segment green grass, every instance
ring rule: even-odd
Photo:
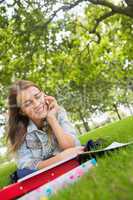
[[[52,197],[51,200],[69,200],[76,200],[78,199],[83,200],[87,199],[92,200],[124,200],[133,199],[133,156],[132,151],[133,153],[133,146],[132,148],[130,147],[129,149],[117,152],[114,152],[111,156],[107,156],[101,159],[98,159],[98,165],[85,175],[81,180],[65,190],[59,192],[58,195]]]
[[[83,200],[87,199],[90,200],[133,200],[133,146],[130,146],[113,152],[108,155],[98,158],[97,159],[98,165],[89,172],[77,182],[64,190],[60,190],[57,195],[51,196],[50,200],[78,200],[76,199]],[[129,117],[125,119],[94,130],[80,137],[81,143],[84,144],[88,139],[92,139],[96,140],[98,138],[102,138],[106,140],[105,146],[109,144],[114,141],[123,142],[127,142],[133,140],[133,117]],[[9,182],[8,176],[15,168],[14,163],[9,165],[0,167],[0,187],[7,185]]]
[[[49,200],[78,200],[76,199],[83,200],[87,199],[90,200],[133,200],[133,146],[130,146],[111,153],[103,157],[97,158],[97,167],[94,168],[83,177],[77,182],[64,190],[60,190],[57,195],[52,196]],[[89,139],[93,139],[102,138],[107,140],[106,144],[109,144],[114,141],[123,142],[127,142],[133,140],[133,116],[125,119],[108,125],[101,128],[96,129],[85,135],[80,137],[81,142],[84,143]]]
[[[15,171],[16,167],[15,163],[11,162],[12,163],[2,164],[1,163],[0,170],[0,188],[1,188],[9,184],[10,184],[10,179],[9,175],[14,171]]]
[[[129,117],[120,121],[115,122],[100,128],[95,129],[87,134],[84,135],[80,137],[80,142],[84,144],[88,139],[94,139],[94,140],[98,138],[102,138],[108,141],[108,143],[110,143],[115,140],[118,140],[120,142],[127,142],[131,140],[133,140],[133,117]]]

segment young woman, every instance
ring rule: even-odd
[[[9,111],[8,138],[10,142],[12,151],[15,152],[17,165],[19,169],[27,168],[33,170],[37,170],[43,168],[67,158],[73,155],[76,155],[83,152],[83,147],[80,146],[80,141],[76,138],[76,134],[75,130],[70,122],[67,117],[66,111],[61,107],[57,103],[56,99],[54,97],[45,95],[40,89],[37,85],[30,81],[24,80],[19,80],[13,84],[10,88],[9,95]]]

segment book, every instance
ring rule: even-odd
[[[83,175],[87,173],[95,166],[96,166],[96,161],[95,159],[91,159],[80,165],[65,173],[53,180],[47,183],[32,191],[26,194],[20,198],[18,199],[21,200],[38,199],[46,199],[52,195],[56,194],[59,190],[63,189],[78,181]]]
[[[92,158],[96,158],[97,156],[101,156],[110,152],[121,148],[126,147],[133,144],[133,141],[125,143],[121,143],[114,141],[114,142],[110,144],[110,145],[105,148],[104,148],[97,150],[93,150],[84,152],[78,155],[78,158],[80,163],[84,162],[84,161]]]

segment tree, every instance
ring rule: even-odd
[[[107,13],[106,11],[100,18],[96,19],[96,25],[97,27],[99,23],[105,19],[115,14],[120,14],[125,15],[131,18],[133,18],[133,5],[132,0],[120,0],[118,4],[116,6],[115,1],[112,0],[111,2],[107,0],[84,0],[66,1],[58,2],[56,3],[60,3],[60,6],[57,6],[56,10],[54,7],[55,3],[55,1],[54,0],[42,2],[41,0],[36,2],[32,1],[33,0],[29,1],[23,0],[25,1],[17,0],[19,1],[14,0],[12,4],[8,3],[6,3],[8,7],[13,7],[15,11],[16,10],[16,6],[20,8],[24,7],[23,6],[23,4],[26,8],[27,9],[35,7],[39,7],[38,8],[43,10],[46,13],[51,13],[47,15],[48,17],[47,21],[43,24],[43,27],[46,27],[56,16],[61,10],[64,12],[66,12],[70,10],[80,4],[85,3],[87,4],[92,3],[93,5],[106,7],[107,8],[109,9]],[[0,1],[1,5],[2,4],[6,2],[3,0]],[[33,25],[33,29],[37,28],[38,26],[38,25],[34,26]],[[39,28],[40,26],[39,24]]]
[[[131,10],[131,4],[129,5],[120,3],[116,7],[116,5],[107,1],[75,1],[67,3],[66,2],[57,8],[54,7],[54,1],[50,1],[46,2],[38,1],[36,3],[32,1],[25,1],[23,2],[14,0],[12,5],[7,4],[7,8],[11,7],[13,9],[13,13],[10,18],[4,4],[1,4],[2,24],[6,19],[6,25],[1,28],[0,33],[3,39],[0,48],[1,52],[3,53],[1,59],[1,88],[9,85],[14,80],[18,78],[30,79],[36,82],[44,88],[49,93],[56,95],[57,93],[55,88],[64,87],[67,83],[72,91],[83,97],[84,96],[83,91],[86,90],[86,93],[91,93],[91,100],[86,99],[90,111],[88,113],[93,111],[97,108],[102,108],[104,104],[107,105],[107,102],[113,105],[110,101],[105,100],[111,96],[111,88],[122,87],[125,89],[131,84],[132,73],[129,65],[126,70],[123,70],[125,61],[132,62],[132,17],[128,15],[128,17],[124,14],[125,10]],[[86,4],[85,15],[85,22],[82,23],[79,18],[75,18],[70,14],[67,11],[84,2],[90,2],[93,4]],[[63,29],[65,33],[69,31],[69,36],[62,36],[62,41],[57,43],[56,35],[60,33]],[[55,19],[57,13],[62,10],[66,13],[63,19]],[[1,104],[1,108],[4,104],[5,93],[2,98],[3,103]],[[85,114],[84,109],[80,105],[80,111]],[[118,13],[123,15],[113,15]],[[127,80],[129,84],[126,84]],[[69,83],[74,83],[74,85]]]

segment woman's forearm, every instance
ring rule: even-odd
[[[36,168],[41,169],[49,166],[56,163],[68,158],[73,157],[71,156],[76,156],[84,151],[84,147],[80,146],[78,147],[69,148],[57,154],[53,157],[43,161],[41,161],[37,164]]]
[[[57,139],[59,145],[61,149],[66,149],[72,147],[76,146],[75,145],[75,142],[73,137],[71,135],[67,134],[65,134],[63,129],[62,128],[59,124],[58,121],[54,115],[52,118],[51,116],[48,120],[49,124],[50,124],[53,131]]]
[[[41,161],[37,164],[36,168],[39,169],[41,169],[49,166],[56,163],[61,161],[62,159],[60,155],[61,154],[58,154],[46,160]]]

